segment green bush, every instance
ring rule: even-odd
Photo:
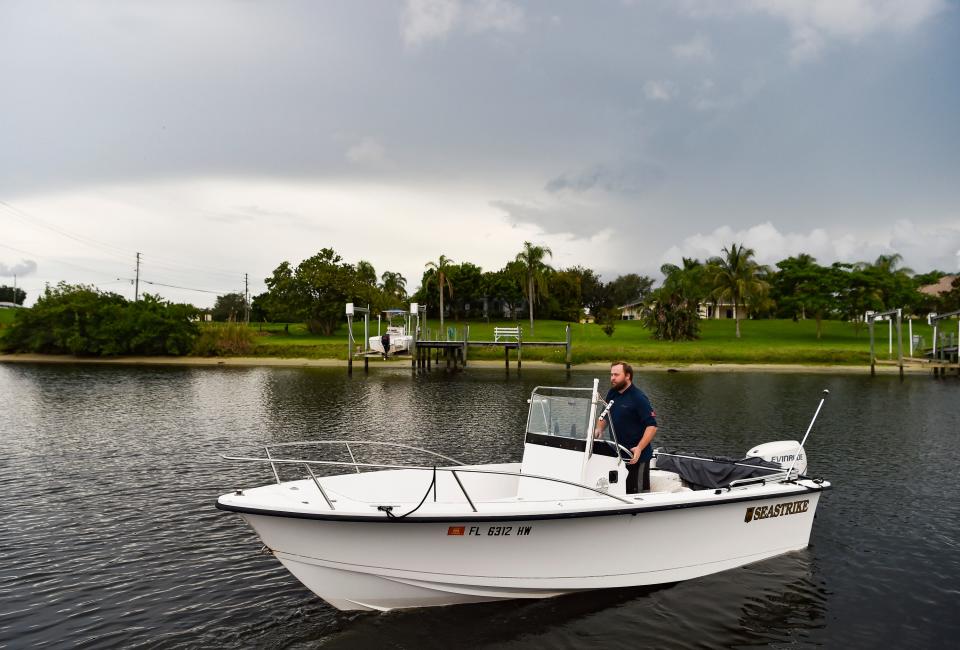
[[[48,289],[32,308],[18,310],[13,324],[2,340],[6,351],[89,356],[145,355],[183,355],[190,351],[197,333],[196,324],[190,320],[196,316],[196,309],[189,305],[169,303],[156,296],[145,294],[139,302],[131,302],[117,294],[100,291],[92,287],[59,283],[56,288]]]
[[[255,332],[243,324],[232,322],[227,323],[209,323],[201,326],[199,335],[193,345],[192,354],[196,356],[215,356],[248,355],[253,351],[255,344]]]

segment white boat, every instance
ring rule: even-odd
[[[386,318],[386,324],[384,334],[380,334],[378,325],[378,334],[368,338],[368,346],[370,350],[381,354],[385,357],[400,353],[409,353],[413,345],[413,336],[410,329],[410,318],[405,310],[386,310],[382,313]]]
[[[736,463],[671,454],[659,450],[651,474],[651,492],[627,495],[624,488],[626,473],[612,426],[605,427],[603,439],[594,439],[595,422],[606,413],[595,382],[592,389],[536,388],[531,395],[522,462],[467,466],[445,456],[398,444],[361,441],[327,441],[271,445],[255,456],[223,456],[230,460],[270,463],[277,483],[222,495],[216,507],[240,514],[257,533],[269,551],[311,591],[341,610],[385,610],[520,598],[542,598],[582,591],[677,582],[723,571],[807,547],[820,494],[831,484],[804,476],[806,461],[801,442],[785,441],[759,446],[753,454],[782,461],[764,463],[754,459]],[[358,455],[382,448],[427,456],[431,460],[417,465],[359,462]],[[721,476],[751,475],[702,490],[689,482],[708,482],[694,473],[683,479],[687,468],[719,467]],[[338,449],[350,460],[313,460],[309,452]],[[348,473],[319,477],[317,468],[348,467]],[[307,478],[280,480],[294,471]],[[668,462],[679,473],[661,468]]]

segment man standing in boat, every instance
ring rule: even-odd
[[[633,494],[650,490],[650,463],[653,453],[652,442],[657,430],[657,424],[654,410],[645,394],[633,384],[633,370],[630,364],[619,361],[611,364],[610,373],[611,386],[604,400],[615,402],[605,417],[599,420],[595,429],[595,437],[600,439],[607,426],[606,418],[611,420],[619,444],[631,450],[632,456],[627,462],[628,473],[626,481],[626,494]]]

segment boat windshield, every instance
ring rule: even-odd
[[[582,440],[586,438],[590,423],[591,395],[589,391],[566,392],[561,393],[553,389],[550,394],[540,393],[544,389],[538,388],[533,393],[530,400],[526,433],[571,438]]]

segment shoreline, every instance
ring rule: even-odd
[[[90,364],[111,365],[146,365],[209,367],[347,367],[347,360],[267,357],[140,357],[88,358],[68,355],[17,354],[0,354],[0,363]],[[632,363],[636,371],[643,372],[755,372],[823,374],[870,374],[869,366],[841,365],[731,363],[695,364]],[[410,367],[410,359],[384,361],[379,359],[371,359],[369,365],[373,368],[393,368]],[[468,360],[468,367],[493,369],[505,367],[503,361],[485,360]],[[525,368],[548,369],[564,369],[563,364],[531,360],[523,363]],[[608,370],[608,362],[588,362],[573,365],[571,370]],[[898,374],[899,368],[895,365],[877,364],[876,368],[877,374]],[[923,374],[931,372],[928,367],[904,366],[904,374]],[[516,370],[516,363],[511,361],[511,369]],[[362,361],[354,361],[355,365],[362,365]]]

